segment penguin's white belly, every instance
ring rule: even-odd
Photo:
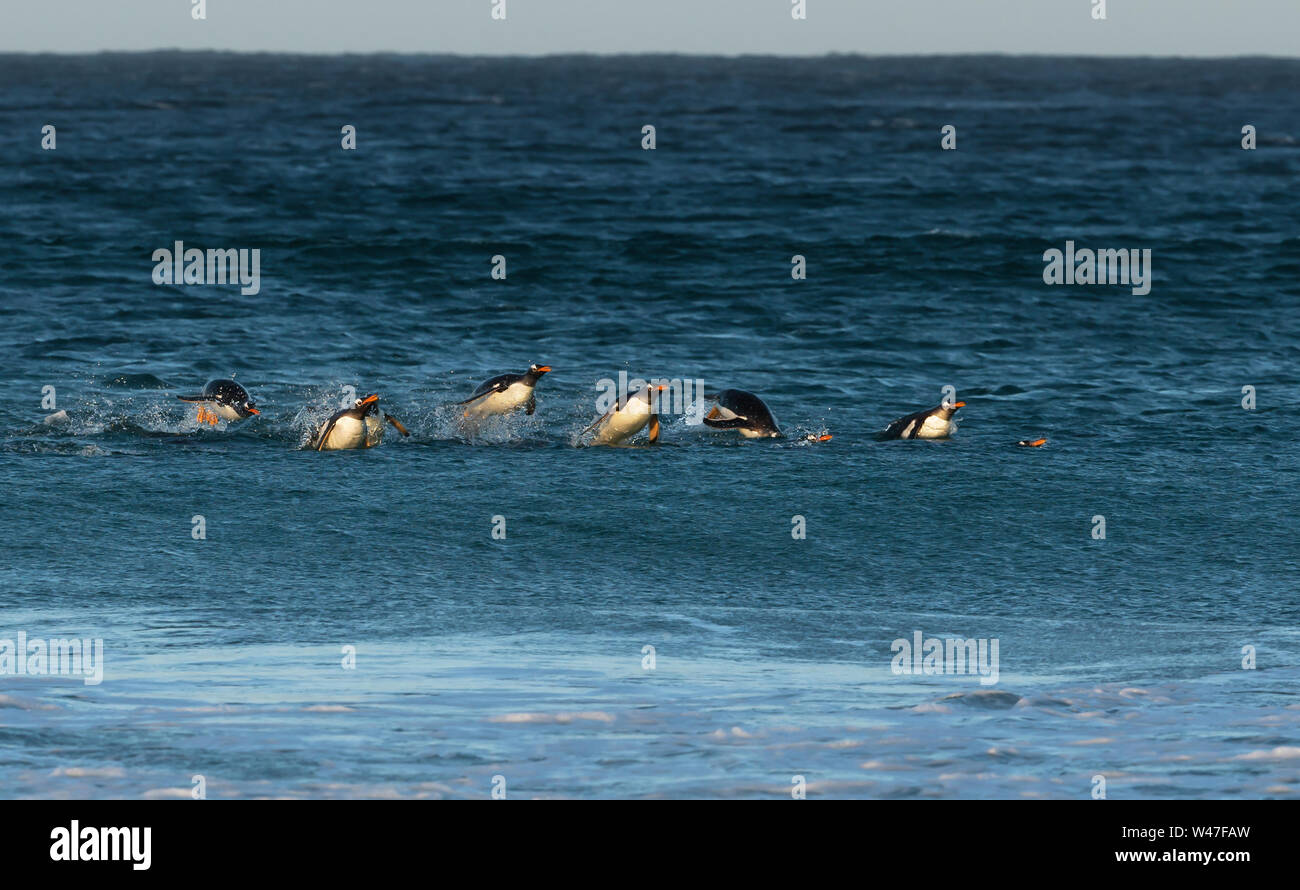
[[[944,420],[936,416],[932,415],[926,417],[917,438],[925,438],[929,439],[940,438],[946,438],[956,431],[956,424],[951,420]]]
[[[241,419],[240,415],[233,407],[214,401],[209,401],[204,403],[208,409],[226,421],[236,421]]]
[[[650,407],[640,400],[634,400],[621,410],[611,415],[592,440],[592,445],[603,445],[618,444],[638,433],[647,425],[651,416]]]
[[[770,434],[763,432],[743,427],[739,427],[738,430],[741,436],[747,438],[769,437]]]
[[[361,420],[345,414],[336,421],[321,449],[322,450],[342,450],[360,448],[366,444],[367,427]]]
[[[525,405],[534,389],[522,383],[514,383],[502,391],[493,393],[477,400],[467,407],[465,415],[475,417],[482,417],[509,413]]]

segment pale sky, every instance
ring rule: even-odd
[[[870,54],[1005,53],[1223,56],[1300,54],[1300,0],[1105,0],[1106,20],[1093,20],[1092,10],[1100,0],[806,0],[806,20],[792,18],[793,0],[505,0],[506,20],[493,20],[491,11],[501,0],[206,0],[206,21],[192,19],[193,0],[4,0],[0,20],[0,52],[82,52],[176,48],[317,53],[378,52],[483,54],[624,53],[667,52],[728,55],[743,54],[815,55],[833,52]]]

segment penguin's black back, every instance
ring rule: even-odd
[[[244,388],[233,380],[227,379],[217,379],[209,382],[205,387],[203,393],[203,397],[229,405],[241,404],[249,400],[248,394]]]
[[[497,390],[503,390],[515,383],[524,380],[526,375],[522,374],[512,374],[508,373],[493,377],[479,385],[474,392],[473,397]]]

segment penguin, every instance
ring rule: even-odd
[[[594,430],[595,434],[589,444],[594,445],[615,445],[623,443],[649,425],[649,443],[657,443],[660,433],[659,417],[655,410],[653,393],[665,391],[668,387],[662,384],[654,387],[647,386],[621,399],[604,414],[583,431],[583,435]]]
[[[1046,444],[1047,440],[1044,436],[1033,440],[1019,440],[1016,444],[1021,447],[1040,447]]]
[[[702,420],[710,428],[722,430],[737,430],[744,438],[774,438],[782,435],[775,419],[766,405],[758,396],[743,390],[727,389],[717,394],[704,396],[717,403]]]
[[[550,366],[533,364],[523,374],[504,374],[491,378],[478,386],[471,397],[456,404],[467,406],[462,416],[479,418],[510,413],[523,406],[527,415],[531,415],[536,411],[535,387],[541,376],[552,370]]]
[[[199,404],[198,420],[214,425],[221,419],[229,421],[237,421],[260,413],[244,388],[231,379],[220,379],[208,382],[202,393],[195,395],[179,395],[178,400]]]
[[[935,439],[946,438],[956,431],[958,425],[951,419],[956,411],[966,405],[964,401],[943,403],[937,407],[912,414],[894,421],[878,434],[877,438],[882,440],[903,439]]]
[[[315,451],[332,450],[342,450],[373,447],[381,443],[384,430],[383,421],[390,423],[404,436],[410,436],[409,432],[394,416],[384,413],[382,422],[378,416],[378,394],[372,394],[356,399],[353,407],[340,410],[323,422],[311,441],[311,446]]]

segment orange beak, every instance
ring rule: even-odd
[[[824,434],[819,436],[817,441],[821,442],[829,441],[834,437],[830,434]]]
[[[960,408],[965,407],[966,403],[963,401],[958,401],[952,404],[954,408]]]
[[[256,415],[260,415],[260,410],[252,407],[248,407],[247,409],[251,414]]]
[[[539,366],[537,370],[540,373],[547,373],[552,370],[551,366]]]
[[[362,400],[362,406],[368,405],[378,401],[380,396],[377,394],[371,394],[366,396]]]

